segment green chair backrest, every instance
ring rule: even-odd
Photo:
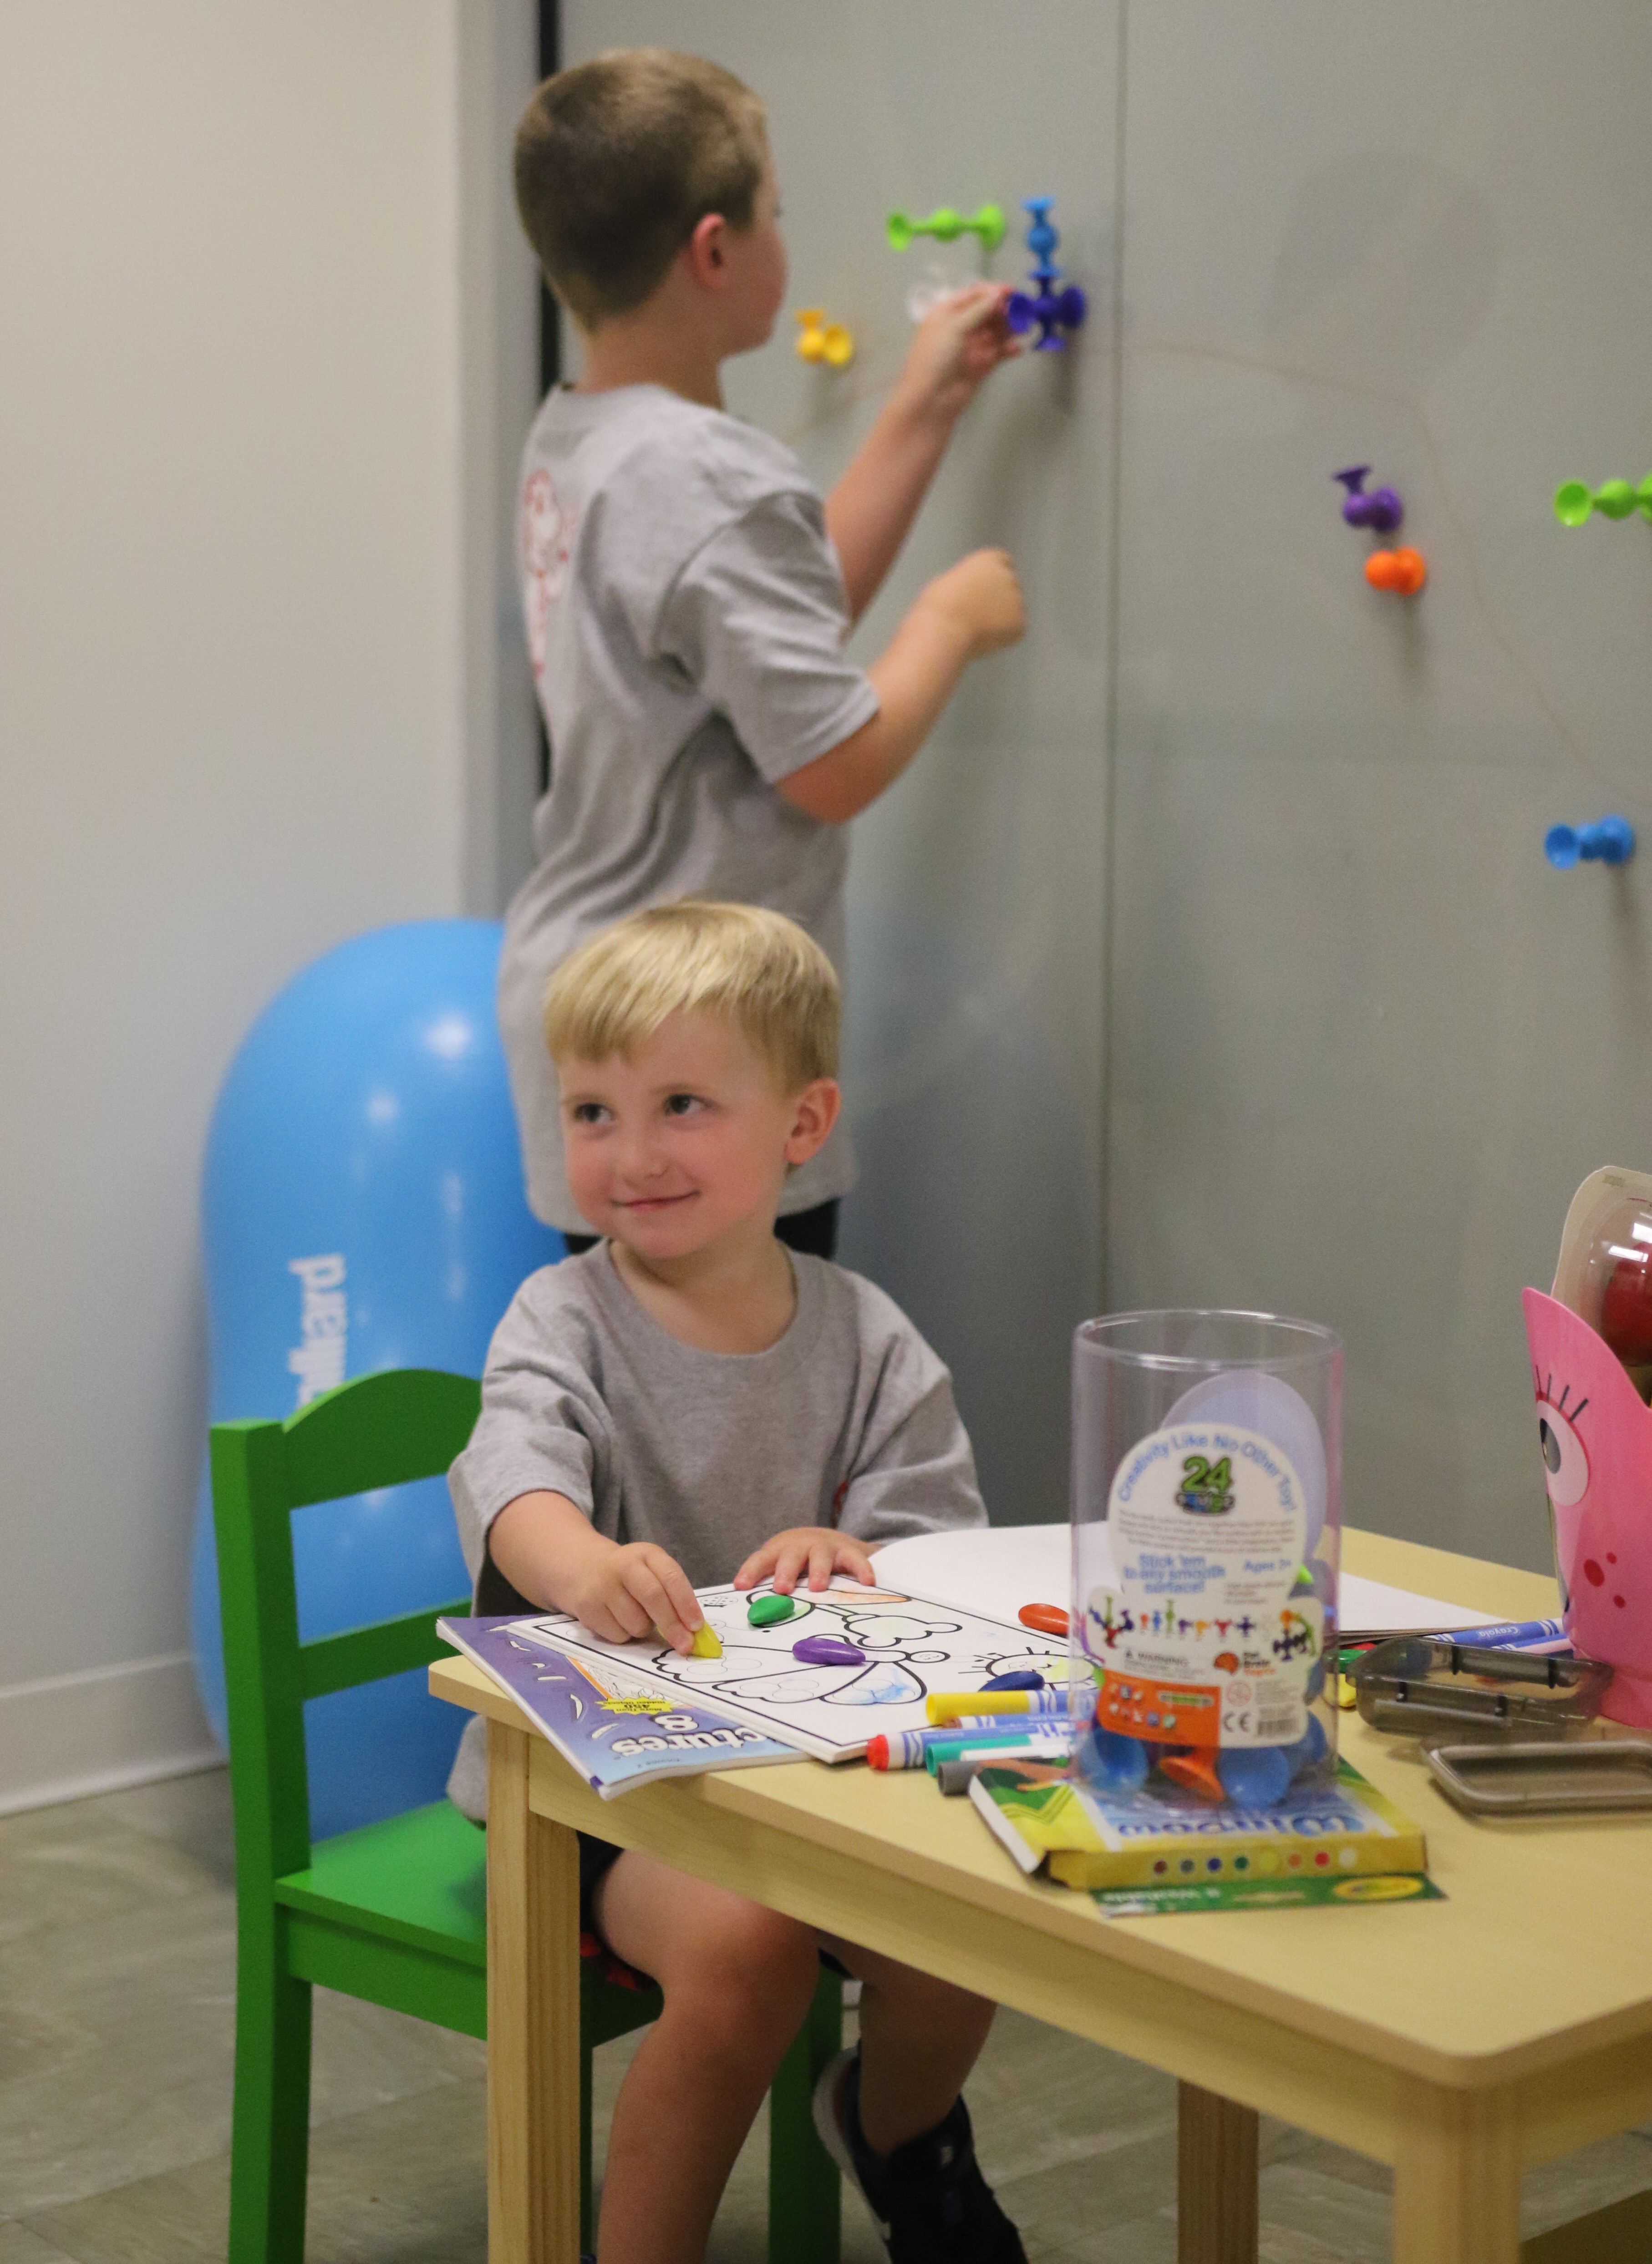
[[[445,1651],[434,1621],[469,1611],[469,1597],[304,1643],[299,1634],[290,1513],[312,1504],[442,1474],[466,1444],[480,1408],[478,1382],[437,1369],[387,1370],[350,1381],[319,1397],[287,1419],[216,1423],[210,1433],[210,1461],[229,1717],[237,1872],[243,1885],[304,1869],[311,1858],[302,1705],[308,1700],[427,1664]]]

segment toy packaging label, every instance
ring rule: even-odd
[[[1044,1864],[1052,1877],[1072,1887],[1189,1885],[1228,1879],[1274,1881],[1320,1876],[1329,1879],[1426,1870],[1426,1846],[1422,1830],[1344,1761],[1329,1785],[1298,1784],[1278,1803],[1265,1808],[1181,1804],[1148,1785],[1135,1791],[1102,1793],[1074,1785],[1059,1768],[1020,1761],[983,1769],[970,1788],[970,1797],[1002,1846],[1029,1875]]]
[[[1194,1884],[1108,1888],[1093,1890],[1092,1899],[1104,1916],[1117,1919],[1306,1906],[1369,1908],[1400,1901],[1444,1900],[1444,1893],[1425,1873],[1378,1873],[1350,1877],[1320,1875],[1268,1880],[1219,1880]]]
[[[1093,1589],[1085,1602],[1081,1640],[1098,1677],[1097,1725],[1151,1742],[1213,1749],[1293,1745],[1306,1734],[1309,1675],[1322,1650],[1323,1602],[1300,1578],[1306,1531],[1306,1498],[1299,1477],[1282,1448],[1257,1433],[1229,1424],[1189,1422],[1151,1433],[1125,1455],[1112,1482],[1108,1513],[1116,1584]]]
[[[663,1775],[798,1760],[797,1749],[631,1669],[556,1650],[541,1633],[524,1637],[520,1615],[438,1620],[438,1633],[485,1671],[532,1719],[583,1779],[604,1799]]]

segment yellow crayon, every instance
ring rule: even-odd
[[[694,1632],[689,1655],[700,1658],[717,1658],[723,1657],[724,1648],[719,1638],[709,1622],[704,1622]]]

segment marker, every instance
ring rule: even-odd
[[[1034,1631],[1066,1640],[1070,1633],[1069,1615],[1066,1610],[1053,1605],[1033,1603],[1022,1607],[1016,1615],[1020,1623]]]
[[[1010,1735],[977,1730],[940,1741],[926,1749],[923,1764],[929,1774],[935,1774],[942,1765],[973,1753],[991,1754],[1015,1749],[1037,1749],[1064,1761],[1071,1754],[1073,1740],[1071,1730],[1058,1731],[1053,1723],[1033,1723]]]
[[[1034,1723],[990,1716],[930,1730],[874,1735],[866,1748],[868,1765],[879,1771],[924,1767],[928,1752],[936,1746],[1024,1740],[1030,1737],[1059,1736],[1068,1732],[1066,1722],[1055,1719]]]
[[[928,1722],[935,1724],[956,1722],[966,1716],[990,1713],[1051,1715],[1069,1713],[1069,1694],[1066,1689],[1045,1688],[1034,1691],[1011,1690],[985,1690],[928,1694],[926,1709]]]
[[[996,1767],[1005,1762],[1023,1759],[1047,1764],[1065,1762],[1070,1756],[1070,1747],[1053,1752],[1048,1745],[1011,1745],[989,1752],[976,1752],[941,1764],[935,1773],[937,1787],[944,1797],[966,1794],[974,1777],[984,1768]]]

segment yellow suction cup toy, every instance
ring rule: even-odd
[[[826,322],[823,308],[814,308],[798,310],[796,318],[801,327],[795,349],[799,358],[810,363],[841,369],[854,359],[855,343],[850,330],[841,323]]]

